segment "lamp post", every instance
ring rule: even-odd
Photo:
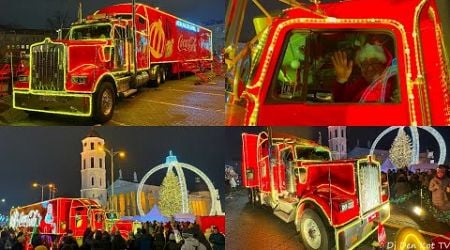
[[[124,158],[125,156],[125,152],[123,151],[114,151],[113,148],[109,149],[106,148],[106,147],[102,147],[99,149],[105,152],[110,156],[111,166],[111,196],[110,201],[111,207],[115,212],[115,204],[113,204],[114,188],[114,156],[119,155],[120,158]]]
[[[55,187],[55,185],[50,183],[48,184],[40,184],[36,182],[31,185],[34,187],[41,187],[41,201],[43,201],[44,195],[44,189],[45,187],[49,187],[49,191],[50,190],[54,187]],[[51,198],[50,196],[49,199]]]

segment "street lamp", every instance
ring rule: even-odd
[[[113,148],[109,149],[108,149],[105,147],[100,147],[100,151],[101,150],[105,152],[110,156],[111,166],[111,199],[110,201],[111,207],[115,212],[115,204],[113,204],[114,188],[114,156],[119,155],[120,158],[124,158],[125,156],[125,152],[123,151],[114,151]]]
[[[40,184],[36,182],[31,185],[34,187],[41,187],[41,201],[43,201],[44,193],[43,195],[44,189],[45,187],[49,187],[49,190],[52,190],[50,189],[55,187],[55,185],[50,183],[51,184]]]

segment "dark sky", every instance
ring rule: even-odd
[[[47,18],[53,16],[58,12],[63,14],[67,13],[71,20],[75,20],[78,7],[78,0],[0,0],[0,25],[7,25],[11,24],[15,26],[19,25],[24,28],[44,29],[48,27]],[[212,20],[223,20],[225,11],[225,0],[142,0],[137,2],[160,7],[160,9],[195,23],[203,23]],[[113,4],[131,2],[126,0],[111,0],[107,1],[101,0],[82,0],[83,6],[83,16],[90,14],[103,7]]]
[[[266,130],[266,127],[236,127],[232,128],[228,128],[225,132],[227,141],[226,158],[226,163],[232,164],[236,161],[240,161],[241,157],[241,135],[243,132],[250,133],[257,133]],[[367,147],[369,140],[372,144],[379,134],[388,127],[347,127],[347,150],[350,151],[357,145],[359,139],[359,147]],[[318,140],[318,132],[320,131],[322,135],[322,145],[328,145],[328,131],[327,127],[275,127],[271,129],[274,132],[281,132],[299,136],[300,137],[316,141]],[[429,133],[419,128],[420,151],[424,152],[428,149],[435,152],[435,159],[438,159],[439,155],[438,153],[439,149],[437,143]],[[398,131],[396,130],[391,132],[381,139],[376,148],[379,149],[389,150],[394,139]],[[450,127],[434,127],[442,136],[447,142],[447,153],[446,162],[450,162],[449,148],[450,150]],[[409,128],[405,128],[406,133],[410,136],[410,132]]]
[[[89,131],[91,127],[2,127],[0,131],[1,172],[0,177],[0,198],[6,198],[7,202],[0,210],[13,206],[29,204],[40,200],[41,192],[40,188],[33,189],[31,185],[33,181],[46,184],[52,182],[56,184],[59,190],[56,196],[78,197],[80,193],[80,185],[81,156],[82,146],[81,141]],[[124,179],[132,180],[133,171],[137,171],[139,180],[153,167],[165,162],[165,158],[171,149],[178,158],[178,161],[192,165],[203,171],[220,191],[223,197],[224,169],[224,136],[224,127],[95,127],[96,131],[104,138],[108,148],[112,145],[115,151],[123,149],[127,152],[126,160],[115,159],[115,177],[118,178],[118,168],[122,169]],[[162,169],[153,179],[149,184],[160,184],[165,173]],[[185,171],[189,189],[193,188],[193,176],[186,173],[191,171]],[[109,155],[106,155],[107,178],[109,182],[110,171]],[[49,193],[46,189],[45,196]]]

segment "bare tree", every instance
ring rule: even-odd
[[[61,28],[68,27],[71,23],[71,19],[69,16],[68,11],[65,11],[64,13],[60,11],[56,11],[53,15],[52,17],[47,18],[47,23],[49,28],[52,30],[63,29]]]

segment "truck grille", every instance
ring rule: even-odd
[[[47,43],[36,45],[31,48],[31,89],[36,90],[59,91],[63,91],[65,82],[64,75],[64,45],[60,44],[51,43]]]
[[[359,184],[360,188],[359,193],[360,199],[361,209],[362,215],[374,208],[380,205],[381,201],[380,186],[381,188],[380,177],[380,170],[379,165],[366,162],[364,162],[359,165],[360,169],[359,170]]]

